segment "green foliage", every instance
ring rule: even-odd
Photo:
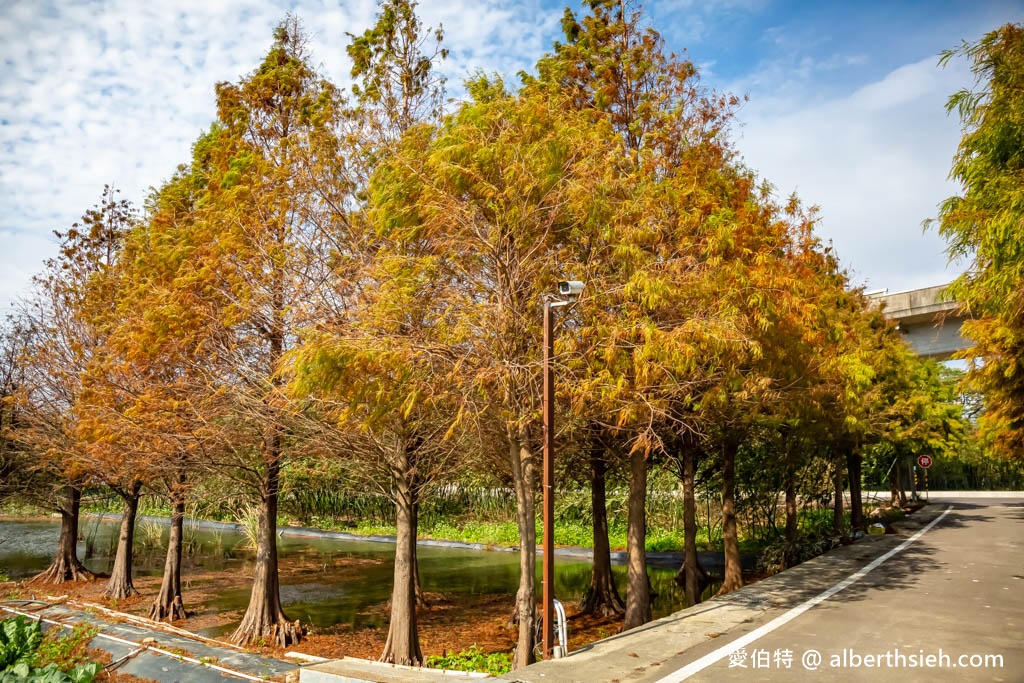
[[[976,90],[963,89],[950,97],[946,110],[958,112],[964,132],[949,175],[963,186],[963,194],[948,198],[939,206],[939,233],[947,239],[950,258],[970,260],[968,270],[948,289],[951,296],[965,304],[971,318],[963,323],[964,334],[976,343],[964,356],[972,359],[968,382],[984,394],[986,411],[981,420],[982,427],[994,437],[995,444],[1003,453],[1020,459],[1024,453],[1024,186],[1020,179],[1024,169],[1024,24],[1007,24],[983,36],[978,42],[943,53],[942,64],[959,55],[968,59],[974,74]]]
[[[59,628],[49,632],[44,636],[40,623],[18,616],[0,622],[0,683],[12,683],[16,681],[30,681],[36,683],[90,683],[103,668],[99,663],[88,661],[84,646],[98,633],[95,628],[86,624],[79,624],[67,635]]]
[[[1017,491],[1024,490],[1024,463],[1021,459],[1009,460],[992,456],[975,447],[962,450],[953,457],[936,460],[927,473],[930,490],[1006,490]]]
[[[519,546],[520,536],[515,521],[495,522],[484,522],[468,520],[456,522],[439,520],[433,524],[422,528],[422,535],[434,538],[499,546]]]
[[[809,536],[821,536],[833,533],[833,510],[826,508],[819,508],[817,509],[809,509],[803,510],[799,517],[799,527],[800,533]]]
[[[863,450],[865,486],[887,489],[895,468],[901,468],[901,474],[920,455],[930,455],[936,462],[954,459],[961,453],[976,450],[978,445],[972,429],[963,415],[963,407],[956,399],[956,376],[935,362],[917,358],[900,345],[889,345],[877,352],[873,362],[877,368],[877,378],[867,393],[865,404],[870,410],[865,422],[870,428],[874,443],[867,444]]]
[[[0,622],[0,669],[11,667],[21,661],[27,661],[33,656],[43,639],[41,625],[22,616],[18,616]]]
[[[649,529],[645,537],[645,549],[649,552],[681,552],[684,548],[684,535],[682,529],[674,530],[664,530],[656,529]],[[705,541],[700,540],[700,532],[698,532],[698,538],[697,542],[698,548],[710,545]],[[625,550],[625,536],[617,545]]]
[[[88,661],[85,648],[98,632],[98,628],[86,623],[77,623],[69,633],[56,629],[47,632],[39,646],[36,655],[36,664],[41,666],[52,663],[57,665],[62,670],[69,670]]]
[[[246,540],[246,545],[242,547],[256,549],[258,544],[259,522],[260,511],[258,505],[249,503],[242,506],[236,514],[235,520],[239,525]]]
[[[346,50],[352,62],[351,76],[358,81],[352,87],[353,93],[363,106],[372,105],[378,115],[373,123],[381,127],[376,133],[385,137],[399,135],[417,122],[437,119],[442,109],[444,78],[434,75],[434,65],[448,57],[448,51],[442,47],[443,29],[424,29],[417,15],[415,0],[378,0],[379,11],[375,25],[360,36],[347,34],[351,41]]]
[[[770,542],[763,548],[758,556],[758,570],[764,573],[773,574],[806,561],[840,546],[840,539],[829,529],[801,533],[794,543],[788,542],[784,537],[780,537]]]
[[[799,532],[796,541],[790,544],[784,536],[779,536],[767,542],[758,552],[758,570],[765,573],[774,573],[807,561],[839,546],[842,539],[835,534],[833,526],[833,510],[825,508],[819,509],[805,509],[799,514],[798,521]],[[846,513],[846,528],[849,528],[849,513]]]
[[[49,510],[33,503],[14,499],[9,499],[0,504],[0,515],[12,517],[28,517],[45,516],[49,514]]]
[[[102,669],[102,665],[97,662],[90,662],[79,665],[67,671],[62,671],[56,664],[52,663],[40,668],[33,668],[28,663],[23,661],[0,674],[0,683],[91,683]]]
[[[472,645],[468,650],[456,654],[436,655],[427,657],[426,666],[433,668],[458,671],[480,672],[498,676],[508,673],[512,668],[512,659],[510,654],[501,652],[486,654],[476,645]]]
[[[419,535],[424,537],[490,545],[518,545],[519,534],[515,521],[515,494],[511,489],[469,485],[441,486],[422,502],[419,515]],[[282,512],[305,524],[320,528],[342,530],[364,535],[395,535],[395,505],[384,495],[333,488],[292,486],[282,502]],[[590,547],[593,541],[590,492],[583,487],[557,491],[556,500],[556,544],[565,546]],[[671,551],[682,549],[681,500],[672,492],[653,488],[648,503],[648,530],[646,546],[649,551]],[[626,548],[626,491],[616,490],[607,495],[610,547],[616,551]],[[702,529],[698,543],[700,547],[710,547],[707,529]]]

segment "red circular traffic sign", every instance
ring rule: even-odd
[[[922,468],[926,469],[931,466],[933,461],[931,457],[927,455],[920,455],[917,459],[917,464]]]

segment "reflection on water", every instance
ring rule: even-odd
[[[375,609],[390,599],[394,545],[315,538],[280,537],[278,544],[282,576],[281,597],[290,617],[323,629],[340,624],[358,627],[386,625],[387,610]],[[441,594],[457,603],[459,596],[508,595],[510,608],[518,585],[518,553],[420,547],[418,551],[421,582],[425,592]],[[236,586],[213,595],[200,607],[226,612],[243,610],[248,602],[250,588],[247,578],[252,575],[253,553],[242,534],[231,531],[200,530],[186,526],[184,536],[183,578],[187,603],[189,586],[201,587],[202,579],[190,581],[189,573],[226,570],[239,576]],[[52,560],[59,534],[59,521],[20,522],[0,520],[0,568],[14,580],[26,578],[46,568]],[[117,541],[119,518],[108,514],[105,518],[82,518],[79,553],[85,565],[94,572],[110,572]],[[168,531],[166,521],[141,520],[137,526],[135,552],[137,575],[161,575]],[[590,579],[590,562],[556,557],[555,593],[564,602],[579,600]],[[684,607],[683,592],[674,584],[672,570],[649,569],[652,587],[657,596],[652,603],[655,618]],[[625,595],[625,567],[615,566],[614,571],[621,595]],[[215,636],[231,629],[227,627],[206,633]],[[540,587],[540,565],[538,561],[538,592]]]

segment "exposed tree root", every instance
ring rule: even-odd
[[[110,585],[114,583],[113,578],[105,590],[103,594],[108,597],[118,599],[125,599],[139,594],[130,580],[126,581],[122,580],[116,582],[116,585]]]
[[[272,623],[260,624],[253,621],[244,620],[232,635],[230,639],[233,643],[244,646],[255,645],[268,645],[273,644],[283,647],[299,643],[304,632],[299,620],[292,622],[283,618]]]
[[[590,585],[580,602],[580,614],[596,614],[604,617],[619,616],[625,614],[625,606],[615,587],[611,585],[603,585],[598,590]]]
[[[696,564],[696,596],[699,597],[712,582],[711,577],[698,560]],[[686,589],[686,582],[687,568],[685,560],[674,576],[674,582],[685,591]]]
[[[98,576],[85,568],[79,561],[60,558],[44,571],[30,579],[28,583],[40,583],[59,584],[67,582],[95,581]]]
[[[149,618],[155,621],[165,621],[170,622],[187,618],[191,615],[185,610],[180,595],[169,603],[166,603],[159,598],[154,602],[149,613]]]
[[[410,624],[394,624],[390,627],[383,654],[378,660],[382,662],[406,666],[423,666],[424,659],[415,633],[408,632],[403,634],[395,634],[396,629],[410,629]],[[405,644],[396,644],[396,640],[407,640]],[[408,646],[409,641],[416,644],[412,647]]]

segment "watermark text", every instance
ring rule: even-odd
[[[754,649],[748,652],[746,648],[741,648],[729,654],[729,668],[764,669],[785,669],[802,668],[811,671],[822,669],[891,668],[1004,668],[1003,656],[999,654],[950,654],[940,649],[936,652],[927,652],[923,649],[909,652],[897,648],[881,652],[867,652],[844,648],[837,652],[822,652],[815,649],[796,651],[786,648],[772,650],[761,648]]]

